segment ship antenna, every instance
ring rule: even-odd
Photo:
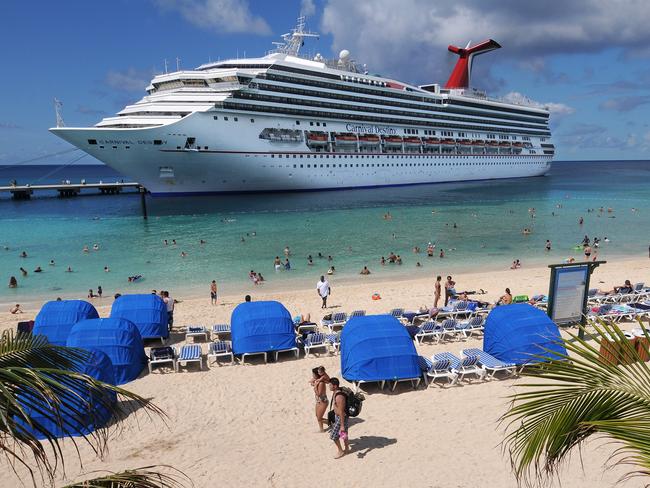
[[[180,58],[178,57],[176,57],[176,61],[177,71],[180,71]]]
[[[62,107],[63,105],[61,101],[56,98],[54,98],[54,103],[56,118],[56,127],[65,127],[65,124],[62,115]]]
[[[305,30],[306,24],[306,17],[302,14],[298,17],[296,26],[290,33],[286,33],[281,36],[283,41],[284,42],[274,42],[272,43],[278,47],[271,53],[281,53],[294,56],[298,56],[300,49],[304,44],[304,39],[308,37],[319,38],[319,34],[318,33]]]
[[[165,74],[168,74],[168,65],[166,57],[164,60],[164,64]]]

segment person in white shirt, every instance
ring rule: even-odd
[[[168,291],[164,291],[163,293],[162,291],[163,296],[163,300],[165,303],[167,308],[168,316],[168,326],[171,331],[173,324],[174,301],[174,299],[170,296]]]
[[[321,275],[320,280],[317,284],[316,288],[318,293],[322,300],[322,309],[327,308],[327,299],[331,292],[330,283]]]

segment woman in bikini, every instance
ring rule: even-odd
[[[312,369],[313,376],[309,383],[313,386],[315,397],[315,414],[319,426],[320,432],[325,432],[324,425],[326,421],[325,415],[328,407],[327,387],[327,383],[329,383],[329,377],[325,371],[325,367],[321,366]]]

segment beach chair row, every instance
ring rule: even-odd
[[[616,323],[624,321],[632,321],[643,318],[650,317],[650,300],[642,302],[630,302],[623,304],[605,303],[595,307],[587,314],[587,321],[592,323],[601,320],[611,321]]]
[[[494,378],[497,373],[502,372],[508,375],[514,375],[518,372],[515,364],[501,361],[483,350],[476,348],[462,349],[460,357],[448,352],[434,354],[430,359],[419,355],[419,360],[424,382],[427,386],[439,379],[446,379],[450,385],[454,385],[468,377],[475,377],[480,380]]]
[[[432,320],[425,322],[420,326],[414,337],[419,344],[428,339],[433,340],[438,343],[444,340],[461,340],[483,333],[485,324],[485,317],[481,315],[477,315],[465,320],[458,320],[451,318],[442,320],[440,323]]]
[[[154,367],[162,365],[170,365],[175,372],[179,372],[182,367],[186,367],[192,364],[198,364],[200,370],[203,370],[203,352],[200,344],[184,344],[180,348],[173,346],[151,348],[149,356],[148,367],[150,373],[152,373]],[[231,364],[234,364],[234,357],[230,341],[217,341],[209,344],[207,359],[208,367],[211,359],[213,364],[222,359],[229,359]]]
[[[634,285],[631,292],[627,293],[623,293],[601,294],[597,288],[588,289],[588,300],[590,304],[597,305],[611,303],[609,304],[624,303],[634,303],[646,301],[650,299],[650,288],[646,287],[644,282],[639,282]]]
[[[231,331],[230,324],[216,324],[209,329],[201,325],[190,325],[185,328],[185,338],[188,342],[190,338],[193,340],[200,337],[209,342],[210,338],[217,340],[225,335],[229,335]]]

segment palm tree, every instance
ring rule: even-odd
[[[149,414],[165,420],[165,414],[149,400],[121,388],[98,381],[79,372],[91,354],[84,350],[51,345],[45,337],[20,334],[16,336],[10,331],[4,331],[0,339],[0,451],[7,459],[14,472],[21,466],[28,471],[35,487],[38,473],[42,481],[53,484],[56,473],[65,471],[61,437],[67,437],[74,446],[79,457],[79,443],[87,443],[100,458],[106,452],[111,425],[119,427],[119,422],[132,412],[140,409]],[[123,480],[159,480],[157,486],[166,487],[177,486],[174,476],[157,474],[149,468],[111,475]],[[73,437],[78,425],[93,423],[93,414],[105,408],[116,421],[84,435]],[[102,484],[99,480],[97,485],[90,484],[73,486],[130,486],[126,484]],[[131,486],[151,486],[141,482]]]
[[[631,342],[616,324],[601,322],[595,325],[594,342],[573,335],[562,341],[567,350],[566,357],[548,351],[539,357],[549,362],[526,368],[524,375],[542,380],[523,385],[525,391],[513,395],[513,404],[501,420],[508,420],[508,431],[504,444],[509,453],[517,481],[540,481],[557,474],[560,467],[574,448],[579,446],[590,436],[599,435],[615,442],[619,446],[611,453],[610,460],[617,464],[630,464],[635,466],[624,478],[637,475],[650,476],[650,368],[647,363],[650,335],[639,321],[645,337]],[[606,353],[600,353],[601,344]],[[635,342],[642,345],[636,350]]]

